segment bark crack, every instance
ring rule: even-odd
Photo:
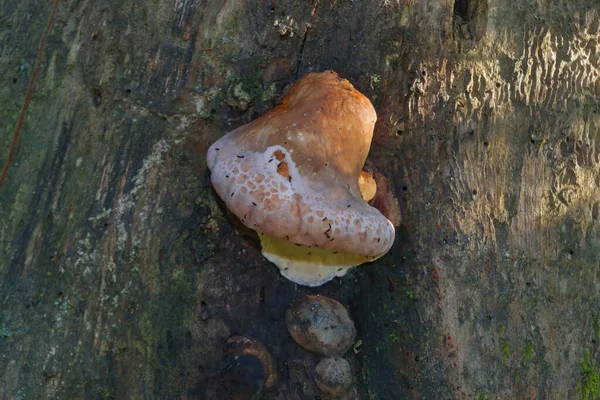
[[[311,29],[315,19],[320,0],[313,0],[313,6],[311,12],[311,19],[310,23],[306,23],[302,37],[301,42],[298,59],[296,66],[295,78],[298,79],[301,65],[303,60],[305,46],[309,30]]]
[[[38,51],[36,57],[36,62],[33,70],[30,79],[24,102],[21,109],[16,127],[14,132],[13,137],[5,165],[0,176],[0,188],[1,188],[9,170],[19,138],[24,119],[30,103],[41,64],[43,56],[46,41],[52,27],[53,21],[57,11],[60,0],[55,0],[52,10],[47,23],[46,28],[41,38]]]

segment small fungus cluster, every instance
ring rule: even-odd
[[[376,186],[372,176],[362,170],[370,147],[376,118],[375,110],[368,99],[354,88],[349,82],[330,70],[322,73],[311,73],[303,77],[293,86],[281,105],[272,109],[257,119],[232,131],[213,144],[208,151],[207,160],[214,188],[232,213],[238,217],[244,225],[258,232],[264,256],[278,266],[283,276],[299,284],[318,287],[337,276],[342,276],[352,267],[375,260],[388,252],[394,242],[395,230],[391,222],[377,210],[366,203],[376,193]]]

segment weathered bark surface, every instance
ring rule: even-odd
[[[599,13],[597,0],[552,1],[530,0],[387,1],[248,1],[205,0],[101,1],[62,1],[47,44],[36,89],[8,179],[0,190],[0,399],[72,398],[180,398],[227,399],[217,375],[224,342],[229,335],[248,334],[263,340],[279,363],[282,383],[264,399],[314,399],[318,393],[311,376],[319,359],[299,348],[286,333],[284,311],[299,293],[323,293],[344,302],[354,316],[362,346],[348,354],[362,399],[577,398],[585,384],[580,363],[587,351],[595,364],[598,359],[600,280],[600,88]],[[276,268],[263,259],[255,241],[236,230],[213,193],[204,159],[208,146],[224,133],[258,116],[277,102],[287,85],[306,72],[334,69],[372,99],[379,116],[369,160],[389,179],[401,205],[403,221],[391,254],[317,290],[298,287],[280,277]],[[48,1],[0,1],[0,160],[3,164],[51,5]]]

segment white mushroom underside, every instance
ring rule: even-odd
[[[279,268],[282,275],[289,280],[301,285],[313,287],[322,285],[336,277],[344,276],[352,267],[375,260],[358,254],[341,251],[333,251],[315,247],[296,244],[271,236],[259,233],[262,247],[262,254]]]

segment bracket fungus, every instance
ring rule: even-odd
[[[273,108],[257,119],[230,132],[214,143],[208,150],[207,160],[213,186],[228,208],[243,224],[257,232],[261,240],[263,256],[278,266],[283,276],[301,285],[319,286],[338,276],[343,276],[349,269],[362,263],[374,261],[389,251],[394,241],[395,233],[392,223],[376,209],[368,205],[362,196],[372,196],[375,190],[367,176],[363,176],[359,187],[359,180],[371,143],[376,116],[372,103],[346,80],[331,71],[307,74],[294,84],[280,106]]]

